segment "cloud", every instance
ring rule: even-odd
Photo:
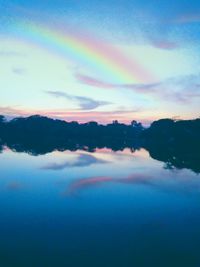
[[[150,83],[148,84],[127,84],[121,85],[121,87],[132,90],[139,93],[152,93],[156,92],[156,88],[161,84],[159,83]]]
[[[88,76],[78,74],[76,77],[78,81],[87,85],[105,89],[117,89],[122,88],[131,90],[138,94],[151,95],[159,99],[166,101],[176,101],[179,103],[189,103],[195,98],[200,98],[200,75],[190,75],[170,78],[159,82],[146,84],[116,84],[106,83]]]
[[[13,73],[19,75],[24,75],[26,73],[26,69],[18,67],[13,67],[12,70]]]
[[[19,52],[13,51],[7,51],[4,50],[0,51],[0,57],[25,57],[25,54]]]
[[[173,50],[179,48],[179,45],[177,43],[164,40],[160,41],[157,41],[152,43],[153,46],[160,49],[169,50]]]
[[[167,100],[169,99],[176,101],[176,102],[185,104],[189,103],[195,99],[200,98],[200,75],[186,75],[188,76],[183,76],[171,78],[162,82],[159,87],[160,96]]]
[[[117,85],[115,84],[104,82],[100,80],[94,78],[90,76],[85,75],[78,73],[77,72],[75,76],[77,80],[78,81],[82,83],[90,86],[104,88],[108,89],[111,88],[111,89],[116,88]]]
[[[135,119],[141,121],[143,124],[148,125],[154,120],[160,119],[163,115],[157,112],[153,115],[148,115],[146,109],[139,107],[128,110],[122,110],[120,107],[118,110],[108,111],[84,110],[55,109],[37,110],[16,106],[12,107],[7,106],[3,107],[0,107],[0,114],[5,115],[8,119],[19,116],[28,116],[36,114],[53,118],[69,121],[73,121],[75,120],[82,123],[95,120],[101,123],[106,124],[111,122],[114,120],[129,124],[131,120]],[[124,84],[126,85],[119,84],[113,85],[111,90],[126,89],[140,95],[148,96],[154,100],[156,105],[160,102],[185,107],[199,101],[200,97],[200,74],[198,75],[189,75],[170,78],[156,83],[144,84]],[[61,92],[50,92],[58,97],[66,97],[65,93]],[[191,117],[185,115],[181,117],[187,119]],[[181,115],[173,112],[171,116]],[[80,82],[86,83],[86,79],[82,79]],[[101,89],[101,81],[97,84]],[[199,115],[192,115],[197,117]],[[197,110],[193,113],[196,114]],[[167,110],[167,111],[169,115],[169,110]]]
[[[91,98],[80,96],[75,96],[68,94],[64,92],[58,91],[46,91],[46,93],[54,97],[59,98],[67,98],[65,99],[73,101],[78,104],[81,110],[92,110],[98,108],[98,107],[111,104],[110,102],[106,101],[101,101],[95,100]]]
[[[184,14],[176,17],[173,22],[180,24],[192,23],[196,23],[200,22],[200,14],[198,13],[194,14],[196,13],[187,13],[189,14]]]
[[[27,111],[26,110],[15,107],[6,106],[4,107],[0,107],[0,113],[4,115],[5,116],[9,117],[13,118],[11,117],[22,116],[27,116],[31,114]]]
[[[71,162],[57,163],[53,163],[49,164],[46,166],[42,167],[42,169],[47,170],[62,170],[66,168],[81,167],[86,167],[95,164],[104,164],[109,162],[101,159],[99,159],[91,155],[85,154],[80,154],[76,160]]]
[[[166,102],[174,102],[178,104],[189,104],[194,100],[198,98],[200,98],[200,75],[186,75],[188,76],[183,76],[170,78],[153,85],[150,89],[151,90],[146,91],[146,94],[150,94]]]
[[[134,89],[139,91],[144,90],[144,91],[148,89],[152,88],[159,83],[143,84],[120,84],[108,83],[94,78],[89,76],[80,74],[77,74],[75,75],[78,82],[85,84],[89,86],[101,88],[108,89],[114,89],[121,88]]]
[[[144,109],[136,108],[132,110],[125,110],[103,111],[77,111],[64,109],[48,110],[33,110],[25,108],[15,107],[11,107],[8,106],[4,107],[0,107],[0,114],[4,115],[5,116],[9,119],[15,118],[20,116],[25,117],[33,115],[38,114],[42,116],[47,116],[52,118],[65,120],[68,121],[73,121],[75,120],[81,123],[83,123],[96,120],[97,121],[104,124],[112,122],[114,120],[118,120],[125,123],[128,123],[135,118],[140,119],[140,113],[145,110]],[[149,117],[146,119],[141,121],[145,123],[145,124],[149,124],[150,123],[154,120],[158,118],[156,117],[153,118]]]

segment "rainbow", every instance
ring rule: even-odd
[[[152,79],[154,76],[138,63],[136,59],[131,59],[120,50],[113,46],[104,43],[85,33],[68,31],[55,28],[40,24],[24,21],[21,22],[15,23],[15,32],[18,38],[22,38],[26,42],[36,45],[42,46],[44,49],[68,59],[72,60],[82,67],[95,73],[98,77],[102,77],[106,78],[106,81],[122,83],[144,83]]]

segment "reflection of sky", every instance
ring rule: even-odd
[[[49,262],[54,261],[53,255],[60,258],[62,262],[66,261],[66,254],[74,265],[81,266],[77,259],[71,259],[70,255],[85,248],[85,256],[79,255],[83,262],[89,262],[93,253],[98,258],[102,252],[109,262],[116,257],[115,267],[118,257],[126,257],[127,264],[133,262],[130,258],[134,250],[136,254],[135,259],[144,253],[153,257],[155,252],[152,246],[160,244],[160,255],[178,253],[178,249],[187,250],[188,259],[197,255],[197,248],[194,243],[200,241],[199,227],[200,219],[200,203],[199,199],[200,185],[199,176],[188,170],[165,170],[162,163],[151,159],[145,150],[137,151],[133,154],[127,150],[115,153],[107,150],[100,150],[96,153],[90,153],[81,151],[73,152],[55,152],[41,156],[34,157],[23,153],[16,153],[6,150],[0,157],[1,164],[0,169],[1,174],[0,183],[0,207],[1,211],[0,230],[1,237],[0,248],[5,254],[10,250],[14,251],[14,259],[17,259],[15,254],[25,252],[32,263],[36,263],[31,250],[43,249],[43,265],[47,267],[48,258]],[[46,166],[61,166],[65,163],[65,168],[55,169]],[[25,258],[21,265],[23,267],[28,266]],[[197,241],[189,244],[190,238]],[[104,251],[105,247],[109,251],[109,255]],[[121,249],[122,243],[126,250]],[[169,242],[173,249],[168,246]],[[56,249],[52,244],[56,244]],[[103,259],[99,261],[103,264]],[[181,260],[176,254],[177,259]]]
[[[1,159],[1,183],[10,185],[13,190],[16,186],[16,190],[21,187],[16,184],[27,184],[30,189],[30,186],[38,187],[52,184],[54,186],[56,182],[58,185],[78,183],[84,181],[84,185],[88,185],[92,190],[91,184],[104,184],[103,188],[107,186],[105,181],[112,182],[113,189],[116,185],[115,183],[131,185],[135,184],[136,185],[140,184],[144,185],[159,186],[165,188],[172,188],[178,186],[181,190],[185,185],[185,190],[190,189],[193,184],[195,191],[199,189],[198,182],[198,176],[187,170],[164,170],[164,163],[151,159],[147,151],[142,149],[133,153],[128,149],[121,151],[115,153],[109,150],[103,149],[93,153],[85,152],[81,151],[73,152],[66,151],[62,152],[55,151],[55,152],[40,156],[31,156],[24,153],[16,153],[7,149],[0,155]],[[98,181],[94,181],[96,177]]]

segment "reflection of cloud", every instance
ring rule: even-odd
[[[89,178],[81,179],[72,183],[69,187],[64,194],[65,195],[71,195],[76,193],[81,190],[83,190],[91,186],[100,185],[100,184],[106,182],[110,182],[114,180],[110,177],[102,176],[104,177],[93,177]]]
[[[180,171],[178,176],[174,176],[174,173],[171,177],[168,173],[162,174],[158,173],[153,176],[147,174],[137,173],[131,175],[127,177],[118,178],[114,178],[109,176],[104,176],[85,178],[80,179],[72,182],[64,192],[64,196],[68,196],[76,194],[90,187],[94,187],[99,186],[106,183],[118,183],[130,185],[140,185],[149,186],[162,192],[174,192],[177,194],[192,194],[200,192],[200,184],[198,179],[196,179],[196,176],[190,177],[182,175]]]
[[[107,163],[109,162],[101,159],[99,159],[91,155],[85,154],[80,154],[76,160],[72,162],[56,163],[51,163],[46,166],[42,167],[42,169],[49,170],[61,170],[66,168],[79,167],[84,167],[89,166],[95,164],[102,164]]]
[[[22,186],[20,183],[16,182],[12,182],[8,184],[7,187],[8,190],[15,191],[20,190]]]
[[[76,181],[71,183],[69,187],[65,192],[64,195],[69,195],[74,194],[81,190],[83,190],[86,188],[93,186],[101,185],[103,183],[111,182],[115,183],[134,184],[151,184],[151,179],[153,178],[149,176],[144,174],[134,174],[132,175],[127,177],[121,178],[115,178],[107,176],[94,177],[88,178],[80,179]]]
[[[78,104],[82,110],[92,110],[98,108],[98,107],[110,104],[110,102],[104,101],[98,101],[91,98],[80,96],[74,96],[63,92],[57,91],[47,91],[46,93],[54,97],[61,98],[65,98],[67,99],[75,102],[78,103]]]

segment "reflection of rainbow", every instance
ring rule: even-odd
[[[63,31],[44,26],[45,25],[23,22],[17,24],[18,29],[17,34],[24,40],[41,46],[50,51],[58,54],[65,58],[70,59],[93,72],[97,75],[104,78],[108,81],[127,83],[140,83],[151,80],[153,76],[135,60],[131,59],[120,50],[110,45],[107,45],[92,37],[85,34],[73,33],[70,31]]]

